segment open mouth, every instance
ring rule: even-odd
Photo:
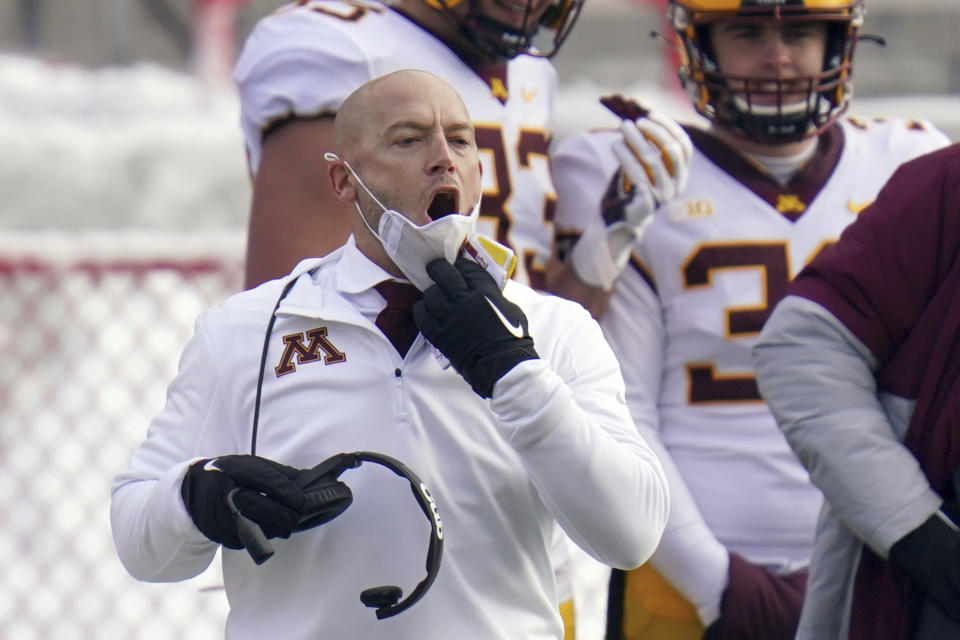
[[[451,214],[459,213],[458,200],[458,194],[456,190],[450,189],[439,190],[435,195],[428,206],[427,214],[433,221]]]

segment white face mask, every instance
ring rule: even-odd
[[[354,203],[359,215],[372,234],[379,240],[388,256],[413,285],[422,291],[435,284],[427,274],[425,265],[437,258],[443,258],[452,264],[456,259],[466,239],[474,234],[479,212],[479,200],[468,215],[453,213],[421,226],[414,224],[400,212],[388,208],[373,195],[345,160],[344,164],[358,184],[383,211],[378,225],[379,231],[374,231],[365,218],[357,202]],[[324,158],[329,161],[341,160],[337,155],[327,152]]]

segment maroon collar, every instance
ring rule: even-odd
[[[786,185],[782,185],[724,142],[705,130],[688,126],[684,127],[696,147],[711,161],[749,189],[792,222],[796,222],[816,197],[832,174],[838,162],[844,146],[844,136],[841,127],[835,124],[820,134],[815,153]]]
[[[472,67],[475,73],[484,80],[490,89],[492,95],[499,100],[501,104],[505,104],[508,98],[507,69],[507,65],[506,61],[501,61]]]

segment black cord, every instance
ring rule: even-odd
[[[255,398],[255,404],[253,416],[251,443],[251,455],[256,455],[256,451],[261,400],[269,342],[276,319],[276,313],[282,301],[299,278],[293,278],[283,289],[275,305],[268,323],[264,338],[260,363],[260,368]]]

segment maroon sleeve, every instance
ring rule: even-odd
[[[784,575],[777,575],[744,559],[736,553],[730,553],[729,583],[722,596],[720,618],[706,630],[702,640],[791,640],[795,637],[806,587],[807,575],[806,570]]]
[[[883,362],[890,356],[914,325],[940,280],[956,262],[960,239],[960,143],[903,164],[889,180],[876,199],[842,235],[837,243],[827,248],[797,276],[787,293],[807,298],[825,307],[848,328]]]

